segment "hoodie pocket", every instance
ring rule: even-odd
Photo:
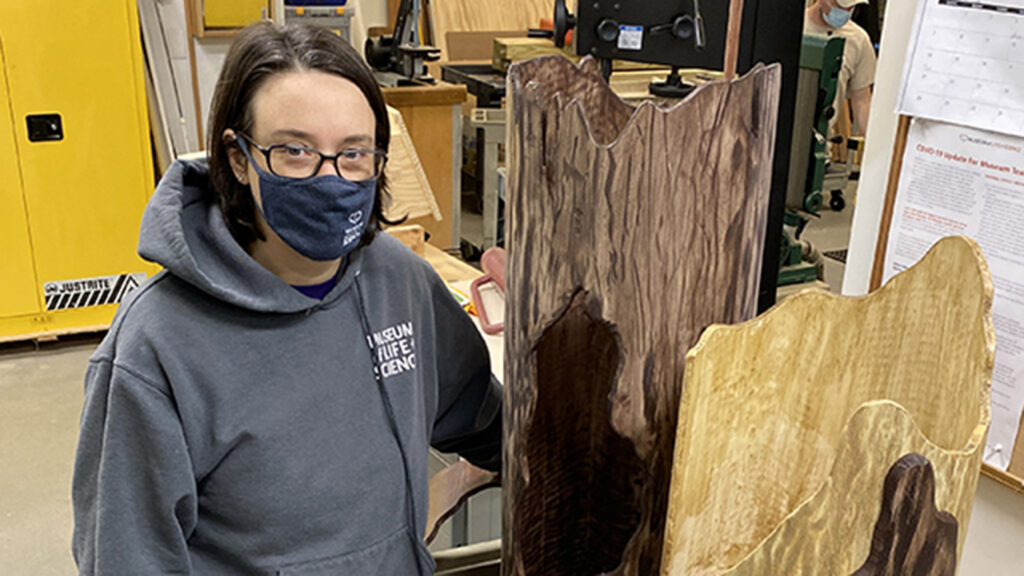
[[[380,540],[364,548],[338,555],[305,562],[295,563],[280,567],[277,572],[278,576],[345,576],[349,575],[360,576],[413,576],[419,573],[418,565],[420,552],[416,543],[412,542],[405,526]]]

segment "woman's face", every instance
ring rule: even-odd
[[[254,95],[251,103],[254,122],[249,137],[263,148],[279,144],[295,144],[312,148],[333,156],[344,149],[358,148],[369,149],[375,148],[376,119],[368,101],[356,84],[340,76],[319,71],[304,70],[278,74],[269,78]],[[257,173],[237,147],[231,147],[229,152],[234,173],[242,184],[249,185],[258,204],[262,207]],[[267,172],[266,157],[250,146],[253,159]],[[337,174],[332,164],[324,161],[317,175]],[[266,232],[267,225],[261,221],[259,226]],[[226,136],[234,136],[229,131]]]

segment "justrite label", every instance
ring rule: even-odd
[[[146,273],[135,273],[101,277],[52,282],[44,283],[44,291],[47,311],[53,311],[120,303],[125,296],[146,280]]]

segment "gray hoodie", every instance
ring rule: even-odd
[[[249,574],[426,575],[434,565],[422,542],[427,516],[427,445],[458,453],[491,470],[500,467],[500,390],[491,377],[486,347],[471,322],[427,263],[385,233],[351,254],[339,282],[322,301],[307,298],[256,263],[233,239],[210,192],[206,163],[177,162],[163,178],[143,216],[139,255],[166,268],[124,300],[106,337],[90,360],[73,485],[75,558],[82,574]]]

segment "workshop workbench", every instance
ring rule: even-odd
[[[461,179],[462,150],[461,146],[462,124],[461,106],[467,99],[466,87],[440,82],[430,86],[383,87],[382,91],[387,104],[400,111],[442,214],[442,221],[437,221],[430,217],[411,219],[406,223],[422,225],[431,235],[430,243],[444,250],[458,250],[460,241]]]
[[[425,252],[424,257],[442,279],[450,284],[454,284],[462,282],[471,282],[482,275],[481,271],[454,257],[434,246],[428,244],[424,246]]]
[[[433,246],[426,244],[425,249],[425,258],[443,280],[467,296],[470,294],[470,283],[483,275],[481,271]],[[490,335],[483,332],[477,317],[471,317],[480,332],[488,348],[491,357],[492,371],[500,382],[503,378],[504,345],[503,332],[496,335]],[[492,300],[492,291],[480,290],[488,306],[488,311],[491,315],[494,322],[499,322],[503,320],[503,301]]]

